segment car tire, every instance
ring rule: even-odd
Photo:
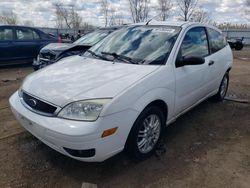
[[[242,50],[243,46],[242,44],[236,44],[235,49],[235,50],[239,51]]]
[[[225,97],[228,89],[229,83],[229,73],[227,72],[226,71],[225,75],[224,75],[220,85],[219,89],[217,93],[214,97],[217,101],[222,101]]]
[[[164,114],[160,108],[156,106],[150,106],[145,109],[142,112],[137,119],[132,128],[128,137],[126,145],[126,149],[129,155],[134,159],[138,160],[142,160],[147,158],[151,156],[155,151],[158,145],[161,138],[165,122],[165,118]]]

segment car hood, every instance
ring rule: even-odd
[[[122,63],[116,63],[79,56],[71,56],[45,68],[33,73],[24,80],[22,87],[23,90],[31,94],[54,104],[62,107],[70,102],[80,100],[99,98],[112,98],[130,86],[137,81],[141,79],[155,70],[160,66],[152,65],[138,65]]]
[[[63,51],[67,50],[77,45],[73,43],[51,43],[47,45],[41,49],[41,52],[48,51],[60,52]]]

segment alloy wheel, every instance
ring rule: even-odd
[[[224,76],[224,77],[221,84],[220,93],[221,97],[224,98],[226,94],[228,85],[228,80],[227,76]]]
[[[137,139],[137,146],[140,152],[146,154],[144,153],[149,153],[155,146],[160,136],[161,128],[161,121],[159,116],[155,114],[151,114],[145,118],[140,128]]]

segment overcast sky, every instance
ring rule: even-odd
[[[98,2],[100,0],[0,0],[0,14],[4,11],[12,11],[17,14],[20,22],[22,23],[25,21],[32,21],[35,26],[39,26],[54,27],[55,25],[54,9],[52,4],[58,2],[65,4],[74,4],[79,14],[83,17],[83,21],[95,25],[102,26],[104,20],[100,12],[100,6]],[[246,15],[245,11],[244,0],[200,0],[198,5],[201,6],[209,12],[211,16],[212,20],[222,23],[227,22],[243,23],[247,23]],[[110,0],[113,6],[116,10],[121,15],[126,19],[128,19],[130,14],[128,7],[128,0]],[[172,20],[178,19],[176,14],[177,10],[176,4],[174,0],[171,1],[174,3],[171,19]],[[151,0],[150,6],[154,6],[157,4],[157,0]],[[155,15],[154,11],[151,11],[151,16]],[[126,21],[129,22],[129,20]]]

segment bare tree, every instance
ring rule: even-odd
[[[190,21],[204,23],[210,23],[211,21],[211,19],[209,15],[208,11],[207,11],[204,9],[200,7],[199,9],[195,10],[190,18]]]
[[[56,23],[58,28],[65,28],[63,27],[79,29],[81,27],[82,21],[82,17],[75,11],[75,7],[74,5],[70,5],[66,6],[62,4],[56,3],[52,5],[55,7]]]
[[[115,8],[111,7],[110,10],[110,15],[109,24],[110,26],[117,25],[116,20],[116,12]]]
[[[86,22],[83,22],[82,27],[81,28],[88,31],[94,30],[96,27]]]
[[[107,27],[108,23],[109,15],[110,6],[108,0],[101,0],[100,2],[101,10],[100,11],[104,18],[105,23],[105,27]]]
[[[189,20],[194,12],[195,9],[197,5],[198,1],[199,0],[177,0],[177,4],[180,9],[180,12],[181,20],[185,21],[189,21]]]
[[[122,22],[121,17],[122,17],[121,12],[117,12],[117,11],[112,5],[109,0],[100,0],[100,12],[103,16],[104,20],[104,23],[105,27],[110,26],[122,24],[120,23]]]
[[[116,11],[118,10],[113,7],[111,7],[111,12],[110,10],[111,14],[110,21],[110,25],[123,25],[125,23],[125,19],[122,11]]]
[[[171,0],[158,0],[158,5],[157,10],[159,13],[160,18],[163,22],[164,21],[169,17],[170,13],[170,11],[173,5],[172,6]]]
[[[22,23],[26,26],[29,26],[33,27],[34,26],[34,22],[31,20],[26,20]]]
[[[150,0],[128,0],[129,2],[131,15],[134,23],[142,22],[147,20],[149,12],[149,6]]]
[[[71,6],[70,16],[70,20],[71,18],[70,23],[72,28],[79,29],[81,27],[82,23],[82,18],[75,10],[74,6],[73,5],[69,5]]]
[[[66,27],[71,28],[69,20],[70,18],[69,11],[66,7],[65,9],[65,6],[59,3],[54,3],[56,4],[53,4],[56,10],[55,12],[56,16],[56,20],[58,28],[62,28],[65,27],[65,23],[66,25]]]
[[[4,24],[13,25],[17,25],[18,23],[17,15],[13,12],[12,11],[10,12],[5,12],[4,10],[0,16],[0,23]]]
[[[112,8],[111,9],[111,14],[110,21],[110,25],[123,25],[125,24],[125,20],[127,19],[125,19],[123,14],[121,14],[123,13],[119,11],[119,13],[116,9]]]

